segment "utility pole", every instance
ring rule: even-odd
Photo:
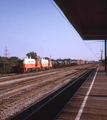
[[[7,48],[7,46],[5,50],[6,53],[5,54],[7,59],[7,54],[8,56],[7,51],[8,51]]]
[[[51,59],[51,54],[50,57]]]
[[[103,55],[103,48],[101,51],[101,61],[102,63]]]
[[[6,67],[7,62],[8,64],[7,55],[8,55],[7,51],[8,51],[6,46],[5,53],[4,55],[6,56],[5,62],[4,60],[4,74],[6,71],[5,70],[7,70]]]

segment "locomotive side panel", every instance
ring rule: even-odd
[[[48,64],[49,64],[47,59],[43,59],[42,57],[41,62],[41,69],[43,69],[43,70],[47,68],[48,68]]]
[[[48,57],[44,57],[44,59],[48,60],[48,68],[52,68],[52,64],[53,64],[51,60],[52,59]]]
[[[27,58],[28,59],[25,58],[23,62],[23,66],[25,71],[24,72],[28,71],[28,69],[32,70],[30,69],[35,68],[35,63],[36,63],[35,59],[31,59]]]

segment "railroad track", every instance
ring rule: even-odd
[[[31,76],[43,73],[48,73],[50,70],[50,72],[58,70],[59,71],[63,69],[61,68],[59,68],[55,69],[57,68],[53,68],[48,70],[43,71],[45,70],[39,71],[35,71],[27,73],[14,73],[8,74],[1,76],[0,75],[0,80],[3,79],[7,80],[9,78],[10,79],[11,77],[11,79],[23,77]],[[70,67],[71,69],[71,66],[67,67],[63,67],[64,70],[65,68],[65,70]],[[72,67],[73,67],[73,66],[72,65]],[[76,67],[76,66],[75,65],[75,67]],[[77,66],[77,68],[78,68],[78,67]]]
[[[35,71],[37,72],[33,71],[35,72],[25,73],[14,73],[5,75],[1,77],[0,78],[0,82],[5,81],[12,80],[13,79],[22,78],[30,76],[34,76],[39,74],[51,72],[58,71],[62,71],[62,68],[56,68],[58,69],[53,69],[42,71]],[[91,66],[89,65],[83,65],[81,66],[74,66],[64,67],[63,70],[66,70],[70,68],[73,69],[81,69],[81,67],[84,68],[87,66]]]
[[[10,79],[11,83],[9,83],[9,80],[4,81],[4,85],[2,80],[1,84],[2,83],[0,86],[0,92],[1,90],[0,97],[0,106],[1,120],[9,118],[9,117],[14,115],[32,104],[42,99],[46,96],[68,83],[85,72],[91,67],[89,66],[85,66],[81,69],[76,67],[77,68],[73,70],[72,68],[62,70],[62,69],[59,70],[55,72],[54,71],[49,73],[45,72],[44,76],[43,73],[43,72],[37,76],[32,76],[33,78],[30,77],[25,79],[23,78],[19,79],[19,81],[15,79],[11,80]]]
[[[89,70],[83,74],[83,75],[69,83],[53,93],[44,99],[40,101],[40,102],[33,105],[24,111],[10,119],[13,120],[19,120],[17,119],[23,120],[21,119],[28,120],[33,120],[37,119],[40,120],[44,120],[44,117],[47,120],[56,120],[59,115],[67,105],[69,102],[80,88],[89,77],[94,70],[95,69],[91,69]]]

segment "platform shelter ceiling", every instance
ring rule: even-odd
[[[107,39],[107,0],[54,0],[55,2],[60,8],[63,12],[67,18],[77,31],[84,40],[103,40]]]

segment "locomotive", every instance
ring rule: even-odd
[[[18,62],[17,67],[16,65],[16,70],[14,71],[19,72],[27,72],[36,71],[48,69],[52,68],[52,66],[51,59],[47,57],[45,58],[41,58],[40,60],[40,58],[36,56],[31,56],[33,57],[28,58],[28,55],[27,57],[23,59],[19,59]]]

